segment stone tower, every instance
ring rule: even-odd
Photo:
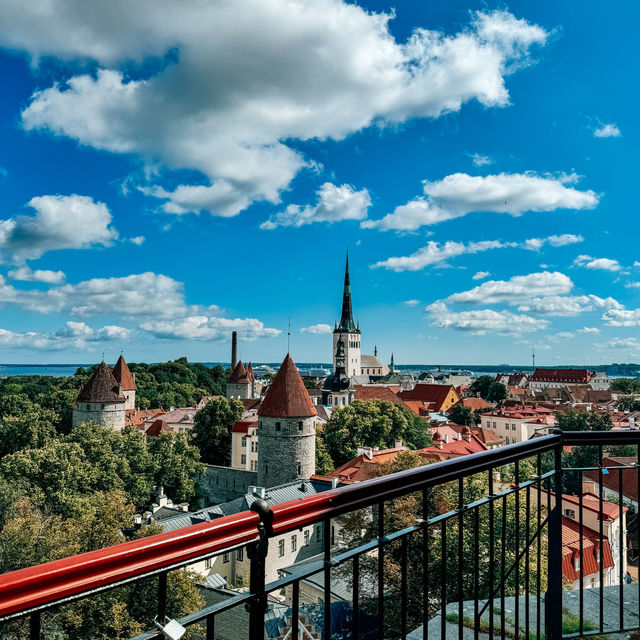
[[[342,338],[344,341],[345,363],[346,375],[349,377],[361,374],[361,333],[359,328],[355,323],[353,317],[349,271],[348,254],[346,260],[343,294],[342,310],[340,322],[334,329],[333,335],[334,373],[337,368],[335,356],[337,349],[337,341]]]
[[[247,371],[247,368],[243,365],[242,361],[238,361],[227,382],[226,391],[227,398],[232,398],[247,399],[252,397],[252,383],[250,379],[251,374]]]
[[[258,485],[267,488],[297,480],[310,478],[315,472],[315,451],[316,419],[317,413],[295,365],[288,353],[268,390],[258,411]]]
[[[135,409],[136,406],[135,401],[137,388],[135,382],[135,375],[132,375],[125,360],[121,354],[113,370],[113,375],[119,385],[121,385],[122,393],[126,399],[125,406],[125,410],[131,409]]]
[[[103,426],[117,430],[123,429],[125,422],[125,405],[127,401],[121,386],[116,380],[111,370],[103,361],[88,382],[80,391],[73,407],[72,418],[72,426],[76,427],[85,422],[93,421]]]

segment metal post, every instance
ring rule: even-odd
[[[250,593],[254,596],[252,601],[247,606],[249,613],[249,640],[263,640],[265,633],[264,618],[267,608],[267,596],[265,590],[266,559],[268,551],[269,538],[272,533],[271,523],[273,515],[266,501],[259,499],[252,503],[251,510],[257,513],[260,518],[258,525],[259,540],[247,547],[247,554],[250,560]]]
[[[548,589],[545,595],[545,634],[546,640],[561,640],[562,636],[562,473],[561,462],[562,442],[554,450],[554,477],[555,499],[554,504],[549,515],[548,538]],[[561,431],[556,430],[555,434],[563,435]]]

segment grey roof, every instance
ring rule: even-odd
[[[361,355],[361,367],[376,368],[382,368],[383,365],[377,357],[372,355]]]
[[[205,580],[198,583],[209,588],[218,589],[224,588],[227,584],[227,580],[223,576],[218,573],[215,573],[207,576]]]

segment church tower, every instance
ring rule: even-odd
[[[337,349],[337,344],[340,339],[344,340],[344,351],[345,369],[347,377],[350,377],[361,374],[361,333],[359,328],[355,323],[353,317],[350,281],[348,255],[347,253],[345,272],[343,295],[342,310],[340,322],[335,328],[333,334],[333,350],[334,358],[333,363],[334,373],[337,369],[336,357]]]
[[[315,472],[316,409],[289,354],[288,353],[268,390],[258,411],[258,485],[267,488],[298,480],[310,478]]]

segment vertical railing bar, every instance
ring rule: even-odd
[[[505,624],[505,580],[506,558],[506,524],[507,520],[506,516],[507,512],[507,496],[502,497],[501,539],[501,552],[500,575],[501,580],[500,591],[501,617],[501,638],[504,640],[506,631]]]
[[[636,485],[638,500],[636,503],[636,520],[635,524],[636,530],[636,536],[637,548],[636,555],[638,566],[638,612],[638,619],[640,622],[640,443],[637,447],[636,470],[636,479],[637,483]]]
[[[479,616],[479,574],[480,570],[479,561],[480,552],[479,543],[479,507],[474,508],[474,622],[474,640],[478,640],[479,636],[480,621]]]
[[[618,469],[618,501],[620,518],[619,533],[619,554],[618,558],[619,562],[619,615],[620,629],[624,629],[624,612],[623,608],[624,600],[624,585],[623,562],[624,541],[623,512],[623,468]],[[612,528],[613,520],[611,520],[608,527],[610,534]],[[609,537],[612,538],[611,534]]]
[[[214,640],[215,636],[214,634],[215,630],[215,613],[207,616],[206,619],[206,640]]]
[[[447,521],[444,519],[441,523],[441,595],[441,640],[446,640],[446,607],[447,603],[446,584],[447,573],[446,564],[446,547],[447,543],[446,528]]]
[[[579,632],[582,634],[584,630],[584,554],[583,531],[584,527],[583,520],[583,494],[582,487],[583,473],[581,470],[579,473],[580,484],[579,499],[579,545],[580,567],[580,579],[579,602]]]
[[[423,640],[428,640],[428,629],[430,616],[429,611],[429,531],[427,523],[429,516],[429,490],[425,488],[422,492],[422,508],[423,530],[423,542],[422,546],[423,558],[423,618],[422,622],[423,626]]]
[[[536,639],[540,639],[541,635],[541,574],[542,570],[541,565],[542,561],[541,554],[542,537],[541,524],[542,500],[542,455],[538,453],[537,460],[537,473],[538,477],[537,488],[537,529],[538,533],[536,550],[537,558],[536,592],[537,596],[536,615]]]
[[[494,500],[489,501],[489,559],[490,563],[489,570],[489,596],[491,600],[489,608],[489,640],[493,640],[494,636],[494,589],[495,567],[494,513]],[[493,498],[494,492],[493,479],[493,469],[489,469],[488,474],[488,484],[489,496]]]
[[[408,541],[407,536],[403,536],[401,542],[401,636],[402,640],[405,640],[407,635],[407,603],[408,593],[407,574],[408,570],[407,563],[407,547]]]
[[[359,637],[359,586],[360,574],[359,555],[356,555],[353,560],[353,584],[352,607],[353,612],[352,625],[352,638],[355,640]]]
[[[324,561],[324,640],[330,640],[331,636],[331,518],[326,518],[323,523],[323,527],[324,535],[323,539]]]
[[[378,550],[378,636],[379,640],[384,640],[384,548],[382,542],[384,535],[384,501],[378,502],[378,539],[379,543]]]
[[[40,611],[35,611],[30,616],[30,640],[40,640],[41,634],[41,615]]]
[[[167,572],[159,573],[158,592],[158,609],[157,618],[160,623],[164,624],[166,620],[167,586]]]
[[[603,553],[603,470],[602,465],[603,461],[602,454],[603,456],[602,445],[598,445],[599,482],[599,551],[598,555],[599,563],[599,628],[601,632],[604,630],[604,590],[603,592],[604,582]]]
[[[298,640],[299,636],[299,596],[300,582],[296,580],[293,584],[292,603],[292,610],[291,633],[291,640]]]
[[[514,625],[514,636],[515,640],[519,640],[519,620],[520,614],[519,607],[520,585],[520,539],[519,535],[520,517],[520,495],[519,486],[520,482],[519,463],[517,459],[514,466],[515,470],[515,479],[516,491],[514,496],[515,502],[515,572],[515,576]],[[524,542],[528,545],[528,537]]]
[[[549,514],[548,539],[548,587],[545,602],[545,640],[559,640],[562,636],[562,501],[563,497],[561,457],[562,453],[562,442],[554,450],[554,480],[555,498],[553,507]],[[549,508],[551,505],[551,483],[549,478],[548,494]]]
[[[458,640],[463,640],[463,634],[464,630],[463,621],[464,616],[463,605],[463,543],[464,513],[464,478],[458,479],[458,503],[457,507],[459,512],[458,521],[458,556],[457,567],[458,573],[457,580],[458,602]]]
[[[525,636],[525,640],[529,640],[530,632],[530,547],[529,543],[530,533],[530,507],[531,503],[530,498],[530,485],[528,485],[526,489],[525,504],[525,539],[527,545],[525,551]]]

